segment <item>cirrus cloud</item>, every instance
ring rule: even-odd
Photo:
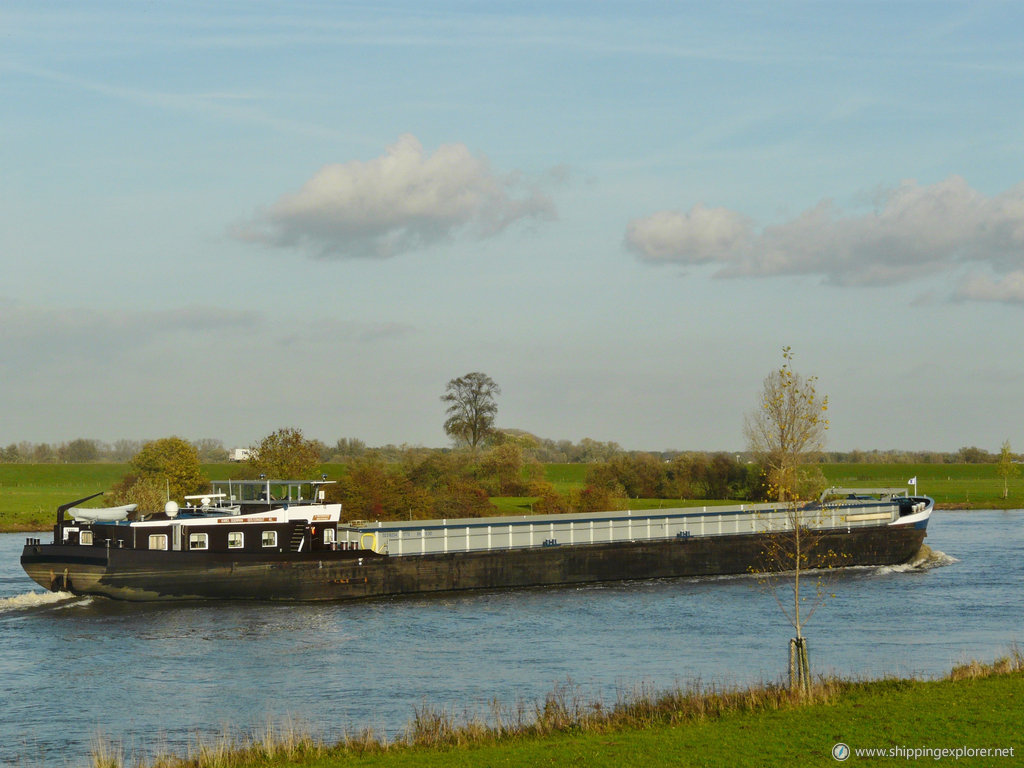
[[[743,215],[726,209],[696,206],[688,213],[664,211],[630,222],[625,243],[642,261],[691,265],[710,263],[719,265],[717,276],[731,278],[780,275],[817,275],[827,282],[842,285],[875,285],[943,273],[971,264],[983,264],[1001,274],[1024,268],[1024,184],[990,198],[971,188],[963,178],[955,176],[928,186],[907,180],[883,196],[877,208],[867,214],[848,215],[826,200],[785,222],[756,230]],[[1018,287],[1009,273],[1001,283],[985,286],[976,281],[960,292],[966,298],[990,298],[995,295],[1013,296]]]
[[[285,195],[244,224],[232,231],[238,239],[281,247],[299,247],[325,258],[350,257],[386,258],[408,250],[445,241],[461,232],[469,232],[480,238],[494,236],[516,221],[554,218],[554,205],[538,186],[525,183],[519,174],[497,174],[483,157],[473,155],[464,144],[445,144],[429,155],[415,137],[406,133],[376,159],[324,166],[295,193]]]

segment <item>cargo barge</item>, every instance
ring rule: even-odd
[[[145,517],[129,507],[94,509],[77,507],[94,496],[59,506],[52,544],[28,538],[20,560],[29,577],[49,590],[135,601],[225,599],[305,601],[357,599],[391,595],[580,584],[609,581],[739,574],[761,569],[767,540],[792,529],[794,517],[813,532],[816,551],[837,554],[843,565],[876,566],[909,562],[921,548],[933,506],[932,499],[899,489],[857,490],[830,489],[817,501],[795,510],[774,503],[574,514],[512,516],[391,522],[341,521],[341,505],[324,502],[326,481],[261,481],[216,481],[210,494],[187,498],[184,508],[169,501],[164,512]]]

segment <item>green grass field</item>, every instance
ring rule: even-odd
[[[909,479],[917,475],[919,492],[933,497],[939,506],[965,508],[1024,508],[1024,472],[1009,481],[1009,498],[1002,499],[1003,484],[993,464],[823,464],[821,468],[829,482],[835,485],[857,487],[906,487]],[[0,531],[41,530],[51,527],[57,505],[110,488],[128,472],[127,464],[0,464]],[[545,476],[560,493],[583,487],[588,464],[550,464],[545,466]],[[704,500],[632,499],[629,506],[634,509],[666,508],[676,506],[699,506],[723,501]],[[500,514],[517,515],[530,513],[533,497],[499,497],[492,499]],[[210,480],[240,477],[246,469],[240,464],[203,464],[203,472]],[[344,464],[326,464],[321,469],[331,477],[339,477],[344,471]]]
[[[589,464],[545,464],[545,479],[552,483],[558,493],[564,493],[571,489],[583,487]]]
[[[124,464],[100,463],[96,464],[0,464],[0,531],[37,530],[47,529],[54,524],[56,508],[62,504],[100,492],[107,491],[127,474],[130,468]],[[239,464],[211,464],[202,466],[208,478],[225,478],[239,472]]]
[[[108,489],[126,474],[126,465],[114,464],[0,464],[0,530],[40,530],[54,525],[56,506]]]
[[[995,464],[825,464],[820,466],[827,479],[834,485],[857,487],[907,487],[907,481],[916,475],[918,491],[935,499],[937,505],[967,508],[1024,508],[1024,466],[1018,476],[1008,481],[1009,497],[1003,500],[1003,480],[997,476]]]

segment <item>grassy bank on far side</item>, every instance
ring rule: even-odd
[[[997,475],[997,464],[821,464],[821,468],[828,482],[837,486],[860,487],[889,487],[914,489],[907,481],[916,477],[919,493],[932,497],[939,508],[976,509],[1007,509],[1024,507],[1024,469],[1007,482],[1007,497],[1003,499],[1004,481]]]
[[[558,690],[533,708],[531,721],[497,725],[474,720],[457,723],[442,711],[420,710],[401,742],[387,744],[364,732],[330,746],[293,731],[280,731],[254,738],[196,745],[188,758],[164,758],[151,764],[163,768],[245,768],[288,766],[300,768],[449,768],[456,766],[584,766],[615,768],[624,765],[688,767],[818,766],[836,764],[832,749],[841,743],[850,747],[849,765],[934,764],[939,758],[965,765],[1016,765],[1024,751],[1019,722],[1024,706],[1024,659],[1016,652],[992,665],[973,663],[957,668],[944,680],[820,681],[807,701],[773,685],[733,691],[674,692],[638,695],[608,708],[578,704]],[[128,764],[117,748],[107,744],[94,754],[94,767],[115,768]]]
[[[114,463],[94,463],[90,464],[0,464],[0,532],[39,531],[50,529],[54,525],[56,509],[60,505],[101,492],[108,491],[132,470],[129,465]],[[229,472],[239,472],[239,464],[202,464],[203,474],[210,479],[229,478]],[[100,505],[100,499],[89,504],[93,506]]]

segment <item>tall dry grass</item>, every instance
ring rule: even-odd
[[[1013,644],[1008,655],[998,658],[989,665],[976,660],[972,660],[960,665],[954,666],[947,678],[954,681],[1018,673],[1024,672],[1024,653],[1017,644]]]

